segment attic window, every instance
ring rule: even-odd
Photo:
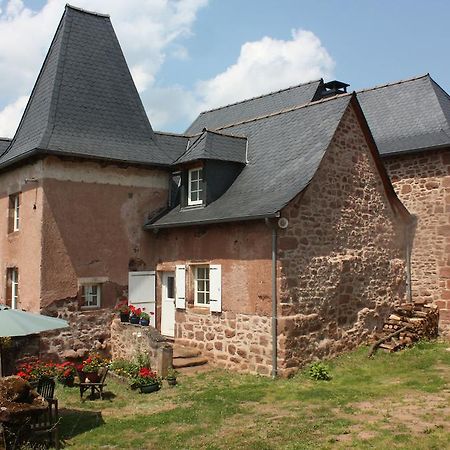
[[[189,170],[188,181],[188,205],[198,205],[202,204],[202,190],[203,172],[202,168],[198,168]]]

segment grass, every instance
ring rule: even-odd
[[[268,378],[216,370],[192,376],[181,376],[179,386],[170,389],[166,384],[160,392],[144,395],[134,392],[110,378],[108,382],[109,399],[80,402],[77,389],[59,388],[58,393],[62,417],[61,434],[67,447],[82,449],[106,448],[169,449],[285,449],[289,450],[312,449],[444,449],[450,441],[450,360],[449,343],[421,343],[413,348],[394,354],[378,353],[374,359],[367,359],[367,347],[327,362],[332,376],[332,381],[312,381],[306,370],[290,380],[272,380]]]

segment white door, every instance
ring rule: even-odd
[[[161,325],[161,334],[171,337],[174,337],[175,327],[175,274],[172,272],[163,272],[162,277],[162,302]]]
[[[129,272],[129,281],[128,288],[129,304],[142,309],[150,315],[150,325],[155,326],[155,284],[155,271],[143,271],[141,272]]]

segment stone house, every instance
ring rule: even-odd
[[[411,240],[411,217],[397,197],[378,154],[378,131],[364,101],[358,102],[359,95],[347,94],[345,83],[318,80],[200,114],[184,134],[155,132],[149,123],[108,16],[67,6],[13,140],[0,139],[0,207],[6,212],[0,226],[0,302],[25,309],[60,315],[72,321],[73,329],[43,343],[42,350],[59,356],[63,350],[107,344],[112,307],[126,291],[131,302],[155,312],[152,325],[180,343],[198,348],[220,365],[265,374],[277,370],[284,375],[313,358],[332,355],[361,343],[386,316],[395,302],[405,301]]]
[[[422,76],[399,82],[368,89],[358,93],[358,97],[396,192],[403,203],[416,218],[411,264],[412,288],[412,298],[434,303],[440,308],[440,324],[442,329],[450,327],[450,96],[427,74]]]

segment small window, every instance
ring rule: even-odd
[[[202,191],[203,171],[202,167],[201,168],[193,169],[189,170],[188,185],[188,205],[197,205],[202,204]]]
[[[175,299],[175,277],[173,276],[168,276],[167,279],[167,298],[173,299],[174,297]]]
[[[19,276],[17,268],[7,268],[7,283],[6,298],[6,302],[7,306],[9,306],[13,309],[18,308],[19,300]]]
[[[195,268],[195,287],[194,285],[195,293],[195,305],[204,306],[208,306],[210,302],[210,280],[209,273],[210,271],[209,266],[200,266]]]
[[[100,307],[101,301],[101,285],[97,284],[87,284],[82,286],[82,294],[83,302],[82,306],[88,308],[93,308]]]
[[[9,224],[8,229],[9,233],[19,231],[20,217],[20,194],[16,193],[18,194],[11,195],[9,199]]]

